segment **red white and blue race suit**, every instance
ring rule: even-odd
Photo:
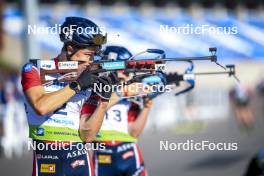
[[[37,175],[76,176],[89,176],[93,175],[93,171],[92,162],[89,157],[87,151],[77,144],[83,144],[79,134],[79,127],[80,117],[86,101],[90,97],[91,91],[87,89],[86,91],[82,91],[73,96],[69,101],[55,111],[43,116],[37,114],[31,106],[29,102],[25,98],[25,106],[29,127],[29,137],[33,139],[32,146],[35,146],[34,152],[33,169],[32,176]],[[24,65],[22,72],[22,81],[21,81],[24,92],[33,87],[41,85],[40,74],[40,67],[49,67],[49,65],[33,65],[31,62]],[[66,86],[69,82],[56,82],[50,85],[44,86],[45,91],[48,93],[60,90]],[[55,64],[58,68],[58,59],[54,59]],[[56,78],[60,76],[59,74],[54,74],[53,77]],[[45,149],[39,146],[45,146]],[[54,146],[56,147],[54,151]],[[53,145],[46,145],[51,144]]]
[[[126,99],[122,99],[121,101],[110,108],[105,115],[103,123],[101,128],[98,134],[95,142],[105,144],[105,150],[98,150],[94,151],[93,160],[94,158],[95,175],[98,176],[143,176],[147,175],[147,173],[141,151],[137,143],[137,139],[129,135],[128,131],[128,127],[129,123],[135,121],[140,111],[140,109],[138,105]],[[92,114],[96,107],[95,105],[91,104],[85,107],[84,112]]]

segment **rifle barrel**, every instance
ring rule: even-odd
[[[202,72],[194,73],[194,75],[211,75],[224,74],[230,74],[231,73],[232,75],[232,72],[224,71],[222,72]]]
[[[190,57],[176,58],[168,58],[162,59],[165,61],[188,61],[203,60],[207,60],[216,61],[217,57],[215,56],[203,56],[199,57]]]

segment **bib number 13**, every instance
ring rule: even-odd
[[[119,110],[113,110],[112,112],[114,113],[113,118],[115,121],[120,122],[121,120],[121,111]],[[110,113],[106,112],[105,117],[106,120],[110,119],[109,118],[109,114]]]

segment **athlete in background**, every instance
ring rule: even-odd
[[[106,144],[106,150],[98,150],[94,152],[95,176],[118,176],[124,175],[129,176],[136,175],[147,175],[146,170],[141,151],[137,143],[137,139],[142,132],[145,126],[149,112],[152,106],[152,100],[145,98],[143,104],[143,108],[141,109],[138,104],[134,103],[128,99],[121,98],[118,102],[109,109],[106,112],[102,126],[98,134],[97,133],[96,143],[101,143]],[[126,48],[117,46],[108,46],[104,53],[109,59],[120,60],[126,60],[132,56],[132,55]],[[88,114],[92,114],[96,108],[96,105],[91,104],[85,107],[84,111]],[[129,76],[119,71],[118,76],[122,81],[127,81],[131,78]],[[97,97],[91,97],[92,99]]]
[[[241,85],[236,85],[230,92],[230,97],[233,109],[234,109],[236,118],[238,123],[242,130],[250,131],[253,127],[254,120],[254,116],[252,104],[252,94],[249,88],[245,86]]]

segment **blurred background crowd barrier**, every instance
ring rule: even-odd
[[[27,124],[23,106],[23,97],[20,84],[20,67],[31,58],[49,59],[55,57],[60,51],[62,45],[55,30],[64,20],[66,16],[79,16],[89,18],[105,30],[108,35],[108,45],[123,45],[135,54],[148,48],[156,48],[165,50],[167,57],[203,56],[209,54],[208,47],[218,47],[217,55],[220,63],[224,64],[235,63],[237,67],[237,74],[242,84],[253,92],[249,95],[254,101],[260,97],[256,90],[263,90],[264,56],[264,4],[262,0],[175,0],[126,0],[102,0],[98,1],[92,0],[23,0],[0,1],[1,16],[0,21],[0,46],[1,50],[0,69],[0,121],[1,149],[3,156],[10,158],[22,155],[26,148],[27,142]],[[206,127],[206,124],[212,121],[229,121],[233,116],[233,109],[229,94],[231,89],[236,85],[236,81],[225,76],[209,76],[205,77],[197,77],[196,87],[192,92],[182,96],[174,97],[174,93],[165,94],[157,98],[151,112],[146,131],[176,131],[175,135],[179,132],[196,132]],[[207,32],[200,34],[176,32],[177,27],[197,27],[206,25],[215,29],[219,27],[227,30],[234,29],[231,34],[227,33],[218,34]],[[218,71],[222,69],[209,62],[198,62],[195,71]],[[177,63],[167,65],[169,71],[183,71],[186,65]],[[29,25],[34,28],[34,25],[41,28],[38,34],[29,33]],[[44,31],[46,27],[54,27],[53,33]],[[167,27],[172,27],[170,32],[162,30]],[[253,103],[254,108],[260,108]]]

